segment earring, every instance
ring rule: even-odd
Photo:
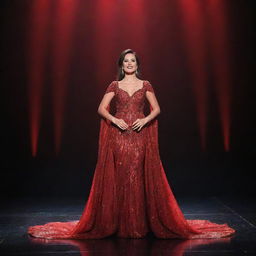
[[[124,74],[123,67],[121,73],[123,76]]]
[[[135,73],[136,73],[137,76],[138,74],[138,70],[137,69]]]

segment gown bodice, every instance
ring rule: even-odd
[[[112,92],[114,92],[115,113],[114,116],[118,118],[122,118],[131,128],[133,122],[138,118],[142,118],[145,117],[144,111],[145,107],[146,99],[146,91],[154,92],[153,86],[151,85],[149,81],[145,80],[143,80],[143,82],[142,87],[138,89],[131,95],[126,91],[119,87],[118,81],[113,81],[107,88],[105,93]]]

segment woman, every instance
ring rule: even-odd
[[[97,163],[89,196],[82,215],[79,221],[59,222],[52,222],[42,225],[28,227],[28,233],[35,237],[41,237],[49,239],[61,238],[86,239],[98,239],[113,235],[126,238],[144,238],[148,232],[153,232],[157,238],[177,238],[184,239],[207,238],[217,238],[229,236],[236,231],[225,224],[218,224],[205,220],[186,220],[175,199],[167,180],[159,154],[158,143],[158,122],[156,117],[161,111],[152,86],[149,81],[139,79],[139,59],[134,51],[127,49],[121,53],[118,63],[119,67],[118,80],[110,83],[98,108],[98,112],[102,117],[99,138],[99,146]],[[115,99],[116,112],[113,116],[110,112],[110,102]],[[150,114],[144,115],[144,109],[146,101],[150,107]]]

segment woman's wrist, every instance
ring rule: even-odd
[[[146,122],[147,124],[150,120],[149,115],[148,117],[147,115],[144,119]]]
[[[113,124],[115,120],[115,117],[113,115],[110,119],[110,120]]]

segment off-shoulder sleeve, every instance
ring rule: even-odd
[[[115,81],[112,81],[108,86],[105,92],[105,94],[109,92],[114,92],[116,95],[116,85]]]
[[[147,91],[151,91],[149,92],[155,93],[154,89],[150,82],[148,81],[147,80],[145,84],[146,90]]]

